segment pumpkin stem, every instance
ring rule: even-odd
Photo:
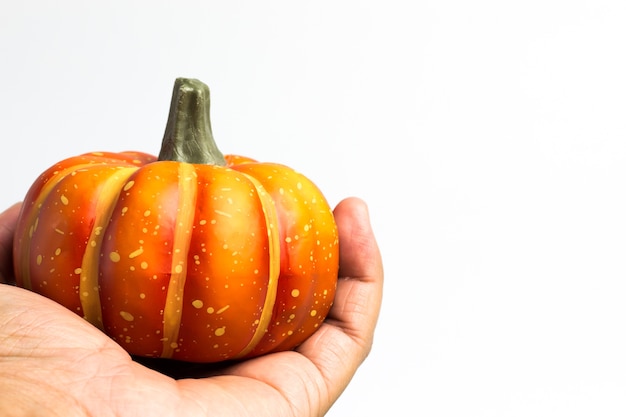
[[[175,82],[168,119],[158,160],[163,161],[174,161],[198,164],[205,164],[225,166],[226,162],[223,155],[218,149],[213,137],[210,120],[210,92],[208,86],[200,81],[195,79],[177,78]]]

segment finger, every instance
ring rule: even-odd
[[[14,281],[13,270],[13,258],[12,253],[13,239],[17,223],[19,212],[21,208],[21,203],[17,203],[12,206],[0,214],[0,283],[11,283]]]
[[[335,216],[339,231],[340,260],[339,279],[334,305],[329,314],[328,320],[356,339],[362,340],[364,344],[371,344],[374,328],[376,324],[381,304],[384,273],[381,254],[371,227],[368,208],[364,202],[354,197],[341,202],[335,210]]]
[[[373,341],[374,332],[381,306],[383,282],[383,268],[381,255],[370,223],[368,209],[364,202],[355,198],[349,198],[339,203],[334,212],[339,232],[340,262],[340,273],[334,304],[325,322],[315,334],[300,346],[297,350],[311,360],[321,373],[328,391],[329,398],[334,401],[346,387],[358,368],[370,352]]]
[[[340,251],[340,266],[339,277],[352,277],[367,281],[378,281],[382,273],[382,262],[380,253],[370,222],[368,206],[362,200],[352,197],[341,201],[334,210],[335,217],[339,231]]]

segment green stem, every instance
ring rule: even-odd
[[[218,149],[213,137],[210,120],[210,94],[208,86],[196,79],[177,78],[175,82],[169,114],[160,152],[158,159],[162,161],[174,161],[201,164],[207,164],[225,166],[226,164],[223,154]]]

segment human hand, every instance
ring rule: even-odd
[[[0,285],[0,416],[38,415],[47,416],[201,416],[323,416],[338,398],[370,351],[382,297],[383,271],[381,256],[371,229],[366,204],[357,198],[349,198],[339,203],[334,212],[339,231],[340,253],[339,280],[334,304],[324,324],[307,340],[294,351],[275,353],[236,363],[217,365],[203,365],[157,360],[134,360],[109,337],[69,310],[35,293],[9,285]],[[14,281],[12,269],[12,238],[20,206],[16,205],[0,214],[0,282],[9,283]]]

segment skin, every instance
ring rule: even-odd
[[[339,280],[334,305],[321,328],[294,351],[276,353],[237,363],[217,365],[203,365],[133,359],[112,340],[69,310],[39,295],[11,285],[0,285],[0,416],[131,416],[140,415],[163,416],[250,416],[295,417],[324,415],[341,394],[371,350],[375,328],[382,300],[383,270],[381,256],[370,223],[366,203],[356,198],[348,198],[339,203],[334,212],[339,232],[340,252]],[[0,283],[12,283],[12,237],[20,207],[18,203],[0,214]]]

